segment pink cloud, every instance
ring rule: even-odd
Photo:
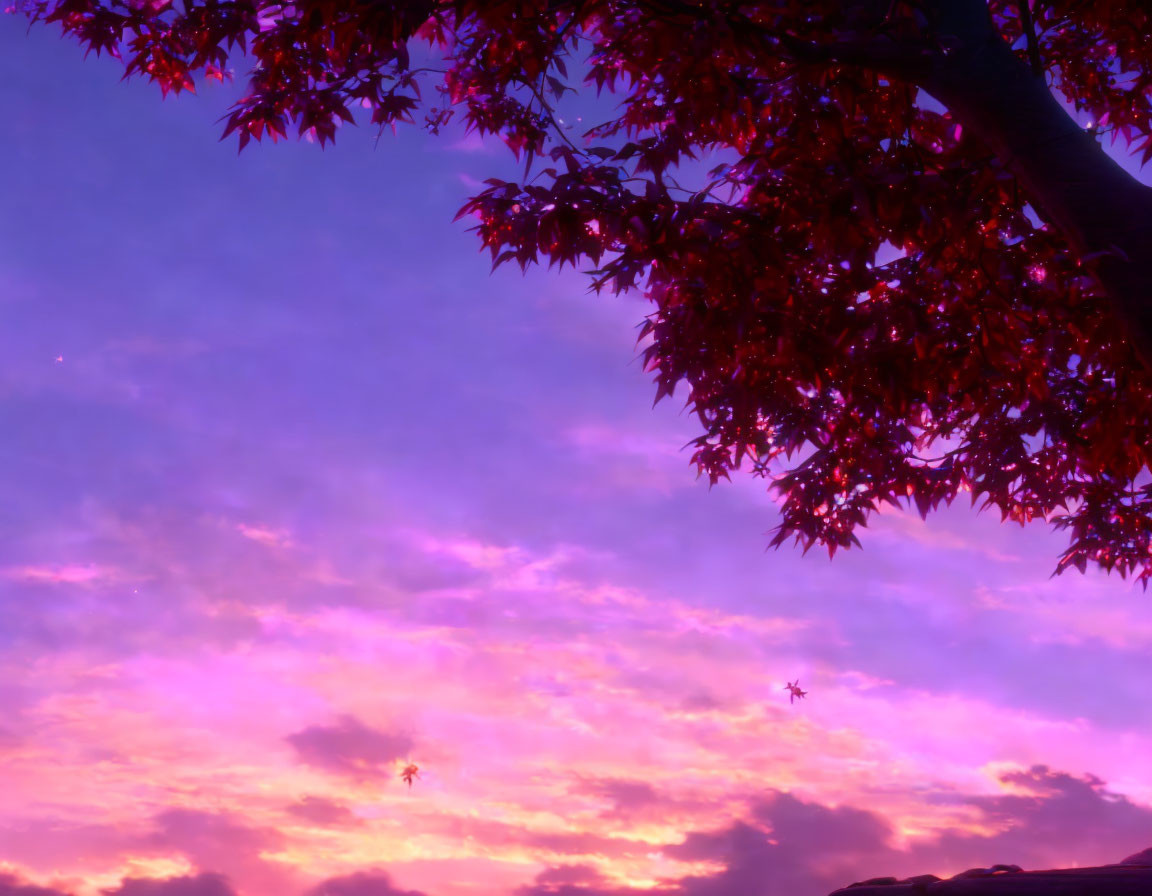
[[[746,810],[719,825],[689,828],[677,841],[665,844],[658,852],[681,863],[695,863],[707,869],[661,878],[659,890],[675,896],[744,896],[755,893],[787,893],[796,896],[820,896],[858,880],[884,875],[900,877],[929,873],[945,878],[969,867],[1011,862],[1028,869],[1070,866],[1069,856],[1083,856],[1085,865],[1118,862],[1132,845],[1144,843],[1152,834],[1152,810],[1105,790],[1101,781],[1090,775],[1080,778],[1039,766],[1004,773],[1003,780],[1032,787],[1032,795],[954,796],[989,821],[990,833],[943,832],[920,838],[905,848],[897,846],[896,830],[885,816],[867,805],[829,804],[773,788],[749,800]],[[536,875],[534,883],[518,889],[517,896],[641,896],[648,888],[624,885],[610,867],[587,865],[555,865]]]
[[[102,891],[103,896],[236,896],[236,892],[229,883],[227,878],[217,873],[206,872],[194,876],[190,875],[159,879],[139,878],[126,878],[115,889],[106,889]]]
[[[72,896],[65,891],[51,887],[36,885],[23,880],[15,875],[0,870],[0,896]]]
[[[352,874],[327,879],[307,892],[306,896],[426,896],[420,890],[404,890],[394,885],[390,876],[382,871],[360,871]]]
[[[211,872],[208,879],[203,875],[182,885],[191,888],[187,896],[201,896],[196,887],[206,887],[203,896],[231,896],[230,891],[220,889],[225,877],[245,896],[259,896],[264,893],[298,892],[300,885],[299,870],[288,864],[268,857],[287,844],[286,836],[274,827],[250,823],[239,806],[236,811],[210,811],[179,807],[165,810],[153,818],[154,830],[141,841],[152,849],[174,852],[184,855],[202,872]],[[155,896],[169,896],[163,889]],[[178,890],[173,896],[186,896]],[[122,896],[136,896],[130,891]],[[146,891],[140,896],[153,896]]]
[[[0,572],[0,576],[15,581],[40,584],[89,586],[121,581],[127,578],[122,571],[112,567],[96,564],[59,564],[57,565],[30,565],[7,568]]]
[[[326,827],[348,827],[362,825],[363,821],[344,804],[336,800],[318,796],[306,796],[297,802],[287,807],[287,812],[294,817],[315,825]]]
[[[1117,600],[1115,579],[1110,579],[1102,573],[1093,571],[1083,575],[1072,573],[1040,581],[977,587],[974,596],[975,602],[1004,619],[1015,619],[1027,633],[1028,640],[1035,644],[1063,644],[1086,647],[1096,644],[1123,651],[1145,650],[1152,644],[1152,625],[1135,584],[1130,587],[1130,600]]]
[[[939,512],[926,520],[911,510],[894,508],[886,505],[870,520],[870,527],[873,537],[890,540],[895,539],[905,543],[910,541],[933,551],[956,551],[976,554],[998,563],[1017,563],[1022,560],[1021,556],[999,549],[996,540],[989,540],[984,533],[962,534],[954,523],[950,527]],[[968,521],[954,513],[952,519],[978,525],[986,520]]]
[[[691,452],[682,449],[684,439],[661,429],[634,428],[601,422],[589,422],[570,427],[563,434],[564,442],[596,466],[595,480],[580,482],[582,487],[604,488],[613,491],[651,491],[664,495],[695,486],[695,473],[689,464]]]
[[[401,732],[386,732],[369,727],[353,716],[344,715],[333,725],[311,725],[286,737],[287,742],[294,748],[300,761],[316,768],[354,777],[387,778],[393,774],[392,763],[408,757],[413,747],[411,735]]]
[[[234,528],[243,536],[248,539],[271,548],[284,548],[293,546],[293,540],[286,531],[259,525],[251,525],[240,523]]]

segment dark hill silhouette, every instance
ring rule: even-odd
[[[837,890],[829,896],[900,896],[918,894],[929,896],[1152,896],[1152,846],[1115,864],[1092,867],[1025,871],[1016,865],[996,865],[986,868],[973,868],[945,880],[929,873],[900,880],[893,877],[872,878]]]

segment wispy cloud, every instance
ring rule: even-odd
[[[340,801],[318,796],[309,795],[290,805],[285,809],[289,814],[308,823],[325,827],[345,827],[362,825],[364,821]]]
[[[59,585],[97,586],[129,580],[129,576],[123,570],[95,563],[82,564],[56,564],[30,565],[10,567],[0,570],[0,576],[13,581],[36,584]]]
[[[271,548],[280,548],[291,547],[294,543],[290,534],[283,530],[270,528],[266,526],[238,523],[235,528],[243,537]]]
[[[933,551],[951,551],[977,555],[999,563],[1018,563],[1023,559],[1019,555],[1004,551],[995,540],[987,540],[983,532],[970,535],[961,534],[956,528],[947,528],[922,518],[912,509],[885,506],[874,518],[870,525],[870,534],[875,538],[894,539],[906,544],[910,542]]]

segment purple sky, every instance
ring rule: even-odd
[[[496,271],[455,213],[480,179],[515,174],[507,152],[474,140],[345,128],[333,149],[297,142],[237,149],[216,139],[234,86],[169,100],[44,29],[0,16],[0,466],[0,896],[32,884],[75,896],[412,896],[640,896],[817,896],[867,876],[953,873],[997,861],[1035,868],[1108,863],[1152,845],[1152,614],[1141,590],[1098,574],[1048,579],[1064,539],[1038,525],[1021,530],[959,506],[928,518],[888,511],[863,534],[864,550],[836,556],[764,550],[777,513],[761,482],[745,475],[709,491],[680,448],[698,432],[676,399],[651,408],[654,387],[636,360],[635,329],[648,308],[638,297],[593,296],[579,273]],[[798,677],[809,698],[789,705],[783,684]],[[421,768],[411,789],[398,776],[408,761]]]

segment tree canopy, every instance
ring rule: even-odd
[[[1104,153],[1103,139],[1152,159],[1152,23],[1143,3],[1118,0],[703,0],[182,0],[23,0],[17,8],[34,21],[57,23],[89,50],[110,54],[166,92],[192,90],[198,78],[227,78],[230,62],[247,70],[247,92],[226,117],[225,132],[240,142],[307,133],[326,144],[340,121],[439,128],[454,117],[482,134],[497,134],[526,165],[522,184],[493,180],[463,207],[494,263],[592,264],[595,289],[642,290],[655,307],[641,327],[644,360],[657,381],[657,401],[686,381],[688,402],[703,427],[691,459],[713,483],[744,464],[779,491],[782,517],[773,541],[846,547],[881,504],[913,503],[922,515],[964,494],[1016,522],[1045,518],[1071,535],[1056,571],[1093,564],[1147,581],[1152,574],[1152,487],[1148,471],[1152,412],[1152,192]],[[583,131],[564,125],[556,108],[571,92],[615,92],[614,116]],[[686,171],[703,155],[724,161],[685,187]]]

